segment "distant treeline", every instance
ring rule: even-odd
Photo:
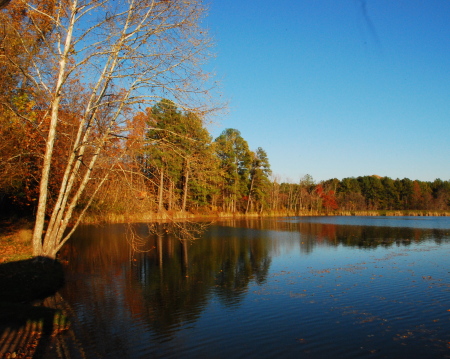
[[[235,213],[260,214],[264,213],[319,214],[381,210],[412,210],[445,211],[450,209],[450,182],[437,179],[432,182],[374,176],[338,179],[317,182],[308,174],[297,183],[285,183],[272,176],[268,155],[261,147],[253,151],[237,129],[226,129],[214,141],[205,126],[202,118],[197,114],[181,110],[170,100],[162,100],[153,106],[131,115],[127,123],[129,130],[127,136],[114,138],[105,150],[99,165],[93,170],[88,187],[78,203],[78,208],[83,208],[86,203],[90,203],[89,215],[94,216],[106,214],[137,218],[141,214],[156,213],[176,216],[180,213],[202,214]],[[32,124],[6,115],[0,118],[3,142],[0,146],[0,209],[3,215],[33,215],[36,211],[39,188],[39,176],[42,166],[42,155],[45,142],[33,132]],[[77,119],[64,112],[66,118],[62,125],[67,126],[66,136],[59,136],[55,144],[55,151],[60,155],[54,157],[49,182],[49,201],[54,204],[64,170],[61,160],[69,152],[70,144],[75,134],[71,132],[71,123]]]
[[[437,179],[432,182],[413,180],[407,178],[394,180],[388,177],[381,177],[376,175],[345,178],[341,180],[332,179],[316,184],[308,174],[298,184],[286,183],[277,184],[273,183],[275,194],[273,198],[278,209],[291,210],[295,212],[308,210],[332,212],[338,210],[342,212],[347,211],[404,210],[446,211],[450,209],[450,182]]]

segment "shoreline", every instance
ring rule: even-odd
[[[450,217],[450,211],[403,210],[372,210],[368,211],[337,211],[321,213],[313,211],[293,212],[295,211],[275,211],[259,213],[231,213],[221,212],[200,214],[187,212],[177,212],[149,213],[129,215],[106,214],[101,216],[87,216],[80,225],[118,224],[123,223],[142,223],[176,221],[190,221],[233,219],[251,219],[284,217],[325,216],[370,216],[374,217],[399,216],[434,217]],[[22,219],[20,219],[15,222],[8,221],[8,228],[0,233],[0,263],[4,263],[21,260],[32,258],[32,250],[31,241],[32,233],[31,226],[32,222],[27,222]]]
[[[173,212],[153,213],[153,212],[129,215],[130,214],[108,214],[96,216],[87,216],[83,219],[81,224],[120,223],[138,223],[158,221],[206,220],[211,219],[218,220],[222,219],[251,218],[286,217],[321,216],[411,216],[442,217],[450,216],[450,211],[407,210],[369,210],[365,211],[332,211],[328,212],[306,211],[297,212],[293,211],[274,211],[259,213],[239,213],[221,212],[198,214],[200,213],[182,212]]]

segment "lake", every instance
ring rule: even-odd
[[[61,335],[54,347],[48,353],[49,358],[65,353],[72,358],[377,358],[450,358],[450,217],[287,217],[217,221],[202,229],[195,223],[83,226],[63,250],[62,259],[67,262],[65,287],[59,293],[62,305],[72,318],[71,330]],[[195,231],[195,240],[187,235]]]

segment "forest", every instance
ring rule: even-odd
[[[371,210],[413,210],[446,211],[450,204],[450,183],[437,179],[433,182],[372,176],[315,182],[308,174],[296,183],[285,183],[271,172],[268,154],[262,147],[251,149],[238,129],[227,128],[214,140],[205,125],[226,105],[215,101],[213,76],[202,69],[211,55],[212,40],[201,24],[207,11],[201,0],[143,1],[69,0],[2,1],[0,12],[0,149],[0,213],[2,217],[33,217],[33,254],[54,256],[81,222],[88,220],[142,220],[152,218],[172,218],[193,215],[251,214],[325,214]]]
[[[394,179],[372,175],[316,182],[311,175],[306,175],[296,183],[281,182],[271,171],[268,155],[261,146],[252,151],[238,129],[225,129],[217,138],[213,139],[199,116],[191,112],[181,111],[171,100],[163,99],[155,105],[133,115],[128,124],[129,131],[126,136],[116,139],[104,159],[107,164],[112,160],[107,158],[121,158],[108,170],[102,166],[96,169],[94,181],[104,178],[104,172],[109,171],[108,179],[95,196],[88,190],[81,200],[80,207],[86,202],[91,201],[88,213],[92,215],[112,214],[119,215],[186,212],[204,215],[222,213],[252,213],[265,214],[283,212],[297,214],[320,213],[324,214],[376,210],[411,210],[446,211],[450,209],[450,182],[437,179],[432,182],[407,179]],[[2,159],[1,184],[2,215],[18,214],[35,216],[39,187],[37,179],[42,165],[39,154],[43,151],[44,144],[25,123],[20,126],[10,118],[8,127],[8,121],[2,121],[2,135],[3,141],[0,154]],[[54,158],[50,180],[50,193],[54,193],[63,173],[58,157]],[[67,135],[55,144],[57,153],[66,152],[72,139]]]

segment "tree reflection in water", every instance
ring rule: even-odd
[[[69,258],[69,273],[97,274],[94,278],[80,280],[66,288],[65,295],[72,296],[75,302],[79,293],[90,292],[105,309],[121,304],[107,303],[114,299],[107,297],[112,287],[117,287],[119,279],[123,290],[124,303],[133,317],[138,317],[145,321],[159,336],[169,338],[177,327],[196,320],[209,300],[214,296],[226,306],[238,306],[251,282],[261,283],[265,281],[270,265],[269,242],[251,240],[253,231],[249,229],[248,236],[243,237],[241,232],[232,233],[222,230],[219,238],[214,235],[215,229],[208,229],[209,236],[195,239],[185,235],[187,230],[192,230],[193,223],[181,224],[160,223],[150,226],[143,224],[135,225],[131,228],[118,225],[103,227],[86,226],[80,230],[61,256]],[[107,317],[108,313],[97,307],[89,315],[93,317],[98,315]],[[204,226],[195,228],[197,236]]]
[[[308,330],[317,336],[327,316],[320,316],[322,310],[338,314],[336,305],[347,300],[352,303],[354,298],[341,291],[348,287],[355,293],[360,290],[365,299],[379,304],[369,290],[374,278],[379,278],[378,294],[385,288],[390,288],[394,272],[389,272],[390,281],[381,283],[384,274],[372,277],[366,268],[370,266],[348,267],[333,262],[324,264],[326,271],[307,269],[308,258],[318,258],[314,252],[327,254],[328,246],[350,251],[361,258],[367,258],[367,250],[382,253],[399,248],[407,249],[428,240],[437,244],[449,242],[448,230],[427,228],[368,226],[329,223],[314,220],[285,218],[275,219],[227,220],[213,224],[194,240],[175,234],[189,229],[179,224],[175,231],[168,223],[152,225],[137,224],[130,228],[138,246],[130,245],[130,229],[123,225],[110,225],[103,227],[86,226],[81,228],[60,256],[68,260],[67,286],[60,292],[76,314],[73,323],[77,337],[87,352],[100,353],[100,357],[134,357],[138,356],[177,357],[177,344],[184,348],[190,345],[194,358],[196,344],[180,344],[180,338],[190,338],[195,341],[195,327],[203,331],[198,340],[212,340],[211,325],[218,331],[219,321],[228,321],[227,314],[245,311],[260,325],[265,312],[252,312],[264,309],[272,320],[285,319],[277,324],[288,330],[291,324],[288,318],[295,318],[300,333],[302,317],[315,325]],[[274,302],[250,302],[262,298],[257,287],[269,294],[278,283],[274,278],[274,271],[280,271],[281,258],[292,261],[292,273],[283,271],[283,276],[289,277],[288,287],[279,289],[289,295],[268,295],[264,299],[275,299],[292,306],[293,311],[288,313],[288,308],[273,306]],[[285,340],[286,332],[271,333],[270,339]],[[308,296],[310,289],[316,291],[314,306]],[[360,286],[352,287],[353,280],[363,280]],[[318,280],[329,292],[317,288]],[[267,322],[264,331],[270,331],[273,325]],[[374,273],[384,270],[374,264]],[[221,340],[214,338],[215,343],[223,348]],[[230,334],[228,327],[224,326],[221,332]],[[247,326],[247,330],[255,330],[256,337],[262,333]],[[334,280],[343,283],[343,287],[337,286]],[[385,301],[377,310],[387,307]],[[359,271],[358,276],[352,277],[354,271]],[[317,310],[311,312],[302,306]],[[291,259],[282,253],[290,253]],[[239,338],[232,337],[242,344]]]

